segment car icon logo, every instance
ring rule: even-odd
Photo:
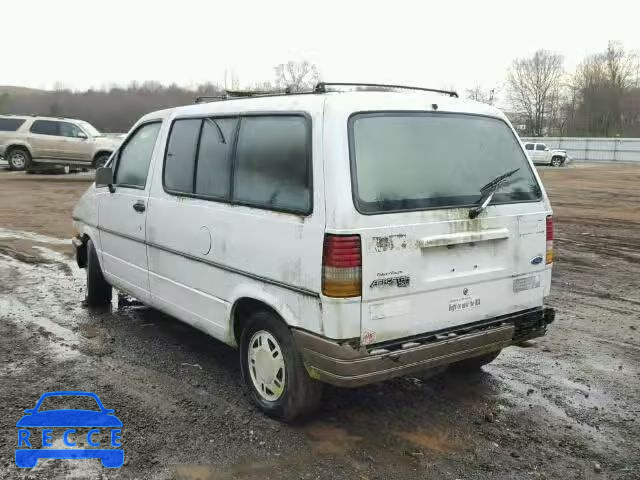
[[[103,466],[109,468],[120,468],[124,462],[124,452],[120,444],[122,423],[114,414],[114,410],[105,408],[96,393],[77,391],[44,392],[33,409],[25,409],[25,415],[15,424],[18,429],[18,447],[15,451],[15,464],[21,468],[34,468],[40,459],[84,459],[99,458]],[[78,409],[69,408],[48,410],[41,409],[43,401],[50,397],[91,397],[99,409],[96,410]],[[65,428],[61,438],[65,446],[70,448],[53,448],[54,427],[57,431]],[[86,437],[86,444],[92,448],[74,448],[82,437]],[[109,441],[105,441],[101,435],[101,430],[108,430]],[[86,435],[76,429],[88,429]],[[41,435],[37,434],[35,430],[41,430]]]
[[[469,291],[469,289],[465,287],[463,290],[463,295],[466,296],[468,295]]]

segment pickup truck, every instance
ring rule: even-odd
[[[568,163],[569,159],[566,151],[564,150],[551,149],[543,143],[531,143],[529,142],[524,144],[526,152],[529,156],[534,164],[539,165],[547,165],[557,167],[563,166]]]

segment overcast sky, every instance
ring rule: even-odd
[[[51,88],[57,81],[74,90],[148,80],[187,86],[207,81],[224,84],[225,71],[236,74],[242,86],[273,77],[273,66],[291,59],[307,59],[317,64],[324,80],[363,81],[464,89],[477,84],[487,87],[503,84],[507,68],[515,57],[529,56],[540,47],[562,53],[570,70],[586,55],[603,50],[610,39],[620,40],[629,49],[640,50],[640,1],[572,2],[560,0],[513,1],[468,1],[452,0],[432,1],[274,0],[270,1],[124,0],[1,0],[2,28],[0,84]]]

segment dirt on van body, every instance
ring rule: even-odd
[[[163,314],[125,299],[104,311],[92,311],[83,306],[84,275],[69,258],[70,208],[88,185],[88,176],[38,176],[0,172],[0,478],[101,478],[260,479],[264,478],[343,479],[639,479],[640,474],[640,165],[589,165],[540,171],[554,207],[556,226],[556,256],[551,303],[558,311],[547,337],[505,350],[496,361],[474,375],[448,371],[435,376],[413,376],[353,390],[327,388],[323,408],[308,421],[290,426],[264,417],[250,403],[240,384],[236,351]],[[34,469],[18,469],[13,461],[17,442],[16,422],[44,391],[81,390],[96,392],[121,420],[125,465],[119,469],[104,469],[98,460],[41,460]]]

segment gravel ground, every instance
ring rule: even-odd
[[[323,410],[303,424],[285,425],[267,418],[253,408],[240,385],[237,352],[176,320],[124,298],[104,311],[92,311],[83,306],[84,275],[69,258],[70,208],[87,185],[88,175],[42,176],[0,171],[0,452],[0,478],[58,478],[243,479],[273,478],[400,479],[426,478],[447,479],[640,479],[640,333],[640,212],[640,166],[591,166],[541,170],[554,207],[556,222],[556,257],[551,303],[559,313],[546,338],[505,350],[496,361],[473,376],[447,371],[434,377],[417,376],[352,390],[327,388]],[[122,433],[126,464],[119,470],[105,470],[98,460],[41,460],[34,469],[18,469],[14,463],[18,421],[24,408],[32,408],[42,392],[54,390],[85,390],[97,392],[107,408],[113,408],[124,425]]]

